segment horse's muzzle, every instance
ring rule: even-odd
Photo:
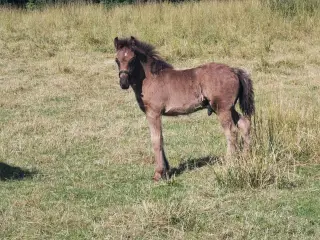
[[[128,89],[129,88],[129,84],[128,77],[123,77],[125,78],[120,78],[120,87],[123,89]]]
[[[121,70],[119,71],[120,85],[122,89],[128,89],[129,87],[129,73],[130,75],[129,71],[125,70]]]

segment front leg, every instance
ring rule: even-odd
[[[155,156],[155,160],[156,166],[155,170],[154,179],[156,181],[160,180],[160,178],[165,178],[167,177],[167,173],[169,169],[169,165],[164,153],[163,146],[162,128],[161,125],[161,114],[155,113],[149,113],[151,112],[147,113],[147,118],[149,125],[151,137],[152,144]]]

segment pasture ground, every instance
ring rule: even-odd
[[[30,11],[0,8],[0,175],[0,239],[300,239],[320,239],[320,76],[320,11],[308,12],[302,9],[293,16],[284,16],[255,0],[245,1],[206,2],[175,4],[154,4],[106,8],[102,6],[70,5]],[[131,35],[156,45],[162,56],[178,68],[193,67],[205,62],[214,61],[245,68],[251,73],[255,89],[257,110],[254,121],[252,153],[247,157],[238,157],[229,162],[222,159],[226,149],[224,136],[215,116],[208,117],[205,111],[182,117],[163,118],[165,147],[171,166],[178,168],[176,176],[169,181],[157,183],[151,181],[154,166],[148,127],[144,115],[138,108],[131,90],[123,92],[119,87],[113,49],[113,37]]]

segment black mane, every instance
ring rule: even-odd
[[[151,67],[151,73],[154,74],[159,74],[159,72],[165,69],[173,69],[173,66],[161,58],[153,45],[134,39],[135,43],[134,47],[132,47],[130,38],[122,38],[124,39],[119,39],[118,42],[119,48],[126,47],[130,48],[134,51],[140,55],[141,54],[148,57],[152,58]]]

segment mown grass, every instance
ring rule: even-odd
[[[0,8],[0,160],[6,169],[5,181],[0,181],[0,239],[126,239],[308,239],[320,238],[319,144],[320,124],[319,37],[320,31],[319,8],[309,14],[302,11],[288,17],[263,5],[258,0],[248,1],[204,2],[177,4],[157,4],[118,6],[113,7],[74,5],[46,8],[35,11]],[[240,156],[229,161],[223,159],[226,148],[224,136],[216,118],[206,116],[206,112],[199,112],[188,116],[163,119],[165,145],[171,165],[177,168],[175,176],[169,181],[156,184],[151,181],[153,170],[153,156],[148,128],[145,118],[138,108],[132,91],[120,91],[114,62],[113,37],[135,35],[157,46],[162,56],[179,68],[191,67],[212,60],[244,68],[251,72],[255,87],[257,112],[254,119],[252,151],[249,156]]]

